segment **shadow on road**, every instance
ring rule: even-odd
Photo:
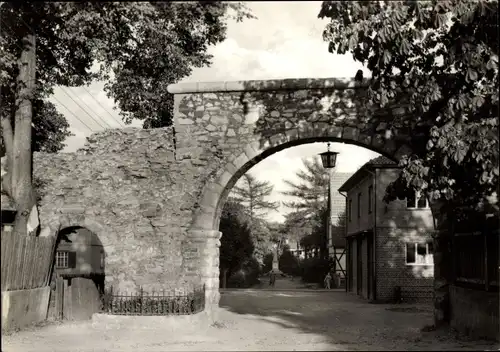
[[[380,304],[374,305],[351,294],[337,290],[327,291],[305,290],[285,291],[273,290],[239,290],[223,292],[221,296],[220,307],[230,312],[247,316],[248,318],[270,323],[285,329],[294,329],[298,335],[308,334],[316,340],[349,350],[357,350],[361,349],[378,350],[400,349],[405,350],[425,350],[434,349],[447,350],[466,349],[482,350],[496,346],[488,342],[471,342],[457,341],[453,335],[433,332],[422,332],[421,328],[432,323],[432,311],[430,305],[392,305]]]

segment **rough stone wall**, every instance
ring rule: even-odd
[[[45,183],[40,210],[42,236],[57,235],[58,231],[69,226],[82,226],[97,234],[104,247],[106,256],[106,285],[112,285],[117,289],[132,292],[141,286],[146,290],[171,289],[181,287],[189,288],[188,283],[199,283],[199,272],[188,271],[183,260],[183,252],[189,254],[192,246],[186,234],[191,224],[191,212],[200,193],[207,171],[202,162],[177,160],[172,128],[146,130],[130,128],[122,130],[109,130],[91,135],[86,146],[75,153],[59,154],[34,153],[34,174]]]
[[[366,84],[341,80],[303,80],[288,80],[183,84],[169,86],[169,91],[175,94],[175,128],[146,130],[138,129],[114,130],[93,134],[85,148],[76,153],[52,155],[35,154],[35,175],[46,181],[45,192],[41,207],[42,235],[56,235],[61,228],[69,226],[84,226],[98,235],[106,251],[106,283],[115,285],[118,289],[132,291],[141,286],[148,290],[185,286],[186,282],[206,284],[208,305],[218,303],[220,233],[218,229],[222,207],[233,185],[252,166],[269,155],[286,148],[309,142],[328,141],[342,141],[366,147],[397,159],[408,152],[408,134],[393,135],[387,130],[388,122],[394,120],[390,113],[401,108],[376,111],[366,105]],[[398,129],[404,132],[405,123]]]

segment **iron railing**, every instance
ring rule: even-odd
[[[102,299],[102,312],[114,315],[137,315],[150,316],[173,315],[189,315],[201,312],[205,306],[205,284],[202,287],[198,288],[187,294],[176,294],[161,292],[146,293],[141,287],[138,294],[119,294],[114,292],[112,287],[104,293]]]

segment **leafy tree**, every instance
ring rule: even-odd
[[[320,256],[322,258],[326,258],[328,254],[327,249],[327,227],[329,224],[329,214],[328,209],[325,205],[319,209],[319,211],[313,215],[313,225],[310,233],[302,238],[300,244],[305,248],[306,252],[313,250],[319,250]]]
[[[324,2],[318,17],[331,19],[322,36],[329,42],[329,51],[341,54],[350,52],[355,60],[367,65],[372,74],[368,95],[369,102],[375,107],[385,108],[393,102],[405,103],[406,112],[400,116],[392,115],[387,119],[386,138],[397,138],[398,132],[411,130],[409,143],[414,152],[399,163],[404,168],[399,178],[387,189],[386,201],[404,197],[414,189],[430,197],[434,213],[460,216],[458,205],[481,211],[489,207],[498,215],[499,168],[498,147],[498,1],[473,0],[434,1],[380,1]],[[449,321],[449,303],[450,261],[446,238],[438,235],[435,240],[435,284],[434,297],[436,326]],[[447,229],[449,216],[439,216],[438,229]]]
[[[32,151],[37,152],[56,153],[62,150],[65,146],[64,142],[66,138],[73,135],[69,130],[69,125],[64,115],[58,112],[54,104],[46,100],[35,100],[33,103],[33,125],[37,127],[32,127]],[[0,135],[0,156],[5,156],[5,147],[2,136]],[[11,120],[12,125],[15,122]],[[1,125],[0,127],[0,133],[1,135]]]
[[[266,198],[272,194],[274,187],[267,181],[260,181],[250,174],[248,173],[243,175],[242,180],[242,185],[240,186],[236,185],[233,189],[233,197],[238,201],[246,206],[250,219],[250,223],[253,225],[254,220],[258,217],[260,217],[270,210],[274,210],[278,209],[279,205],[277,202],[266,201]]]
[[[228,200],[224,206],[221,216],[220,225],[219,229],[222,233],[220,251],[220,268],[222,277],[226,278],[231,276],[235,272],[245,263],[251,259],[254,251],[254,245],[251,238],[251,232],[247,222],[243,206],[236,201]]]
[[[290,251],[290,247],[286,244],[283,249],[283,252],[279,259],[279,267],[284,273],[295,276],[299,276],[301,274],[300,269],[300,263],[297,257]]]
[[[290,187],[290,191],[283,191],[282,194],[296,198],[296,200],[284,202],[284,205],[293,209],[297,214],[293,217],[297,220],[302,219],[302,221],[315,221],[315,216],[326,203],[328,195],[329,171],[323,167],[320,158],[317,157],[311,160],[305,159],[302,160],[304,168],[295,173],[301,183],[297,183],[285,179],[285,183]]]
[[[166,86],[190,74],[193,67],[201,67],[210,64],[211,57],[207,52],[208,46],[223,41],[226,33],[228,14],[232,12],[238,21],[252,16],[241,3],[198,2],[3,2],[0,8],[0,79],[2,108],[1,123],[7,161],[7,173],[2,179],[2,189],[15,201],[17,212],[13,234],[25,235],[27,231],[27,221],[35,203],[31,177],[32,131],[34,100],[47,98],[53,91],[54,85],[81,86],[97,79],[106,80],[105,90],[117,103],[125,122],[131,122],[132,118],[143,119],[146,127],[164,126],[171,123],[172,97],[167,94]],[[92,71],[92,65],[97,62],[99,66],[98,72]]]

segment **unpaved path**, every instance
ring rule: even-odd
[[[146,326],[142,329],[123,328],[119,329],[97,329],[89,322],[69,324],[51,325],[6,336],[2,340],[2,351],[11,352],[48,351],[60,352],[151,351],[176,351],[295,350],[493,350],[497,350],[500,346],[482,342],[460,342],[449,336],[442,336],[435,333],[421,333],[420,328],[432,321],[429,307],[413,305],[409,306],[404,305],[394,306],[369,304],[343,292],[336,291],[326,292],[241,290],[226,292],[222,295],[219,322],[203,332],[187,335],[166,333],[160,326]]]

